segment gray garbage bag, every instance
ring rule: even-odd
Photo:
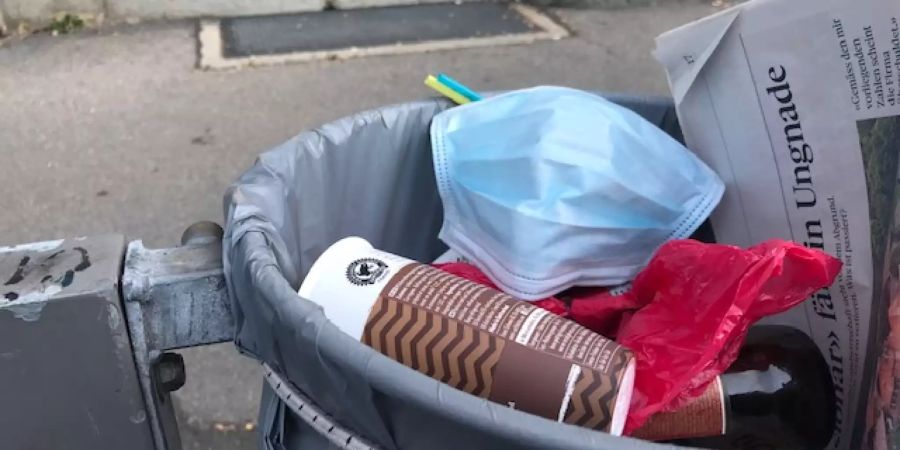
[[[266,153],[228,189],[225,197],[226,229],[223,245],[225,273],[232,302],[236,328],[235,343],[242,352],[266,363],[335,422],[382,449],[623,449],[662,448],[657,445],[562,424],[516,411],[443,385],[376,352],[341,332],[326,319],[318,306],[296,295],[297,288],[316,259],[331,243],[350,235],[362,236],[378,248],[421,261],[430,261],[447,249],[436,237],[442,220],[442,209],[433,174],[429,134],[430,119],[450,104],[436,99],[384,107],[345,118],[299,135]],[[302,421],[267,386],[260,412],[261,449],[325,448],[335,445]],[[609,98],[633,109],[680,140],[680,132],[671,103],[663,98],[613,97]]]

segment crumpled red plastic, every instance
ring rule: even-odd
[[[635,387],[625,433],[636,430],[655,412],[673,410],[701,393],[714,378],[725,371],[734,361],[751,325],[761,319],[790,309],[820,289],[831,285],[843,266],[840,260],[820,251],[782,240],[770,240],[745,250],[734,246],[702,243],[690,240],[675,240],[662,245],[648,265],[634,280],[630,293],[644,305],[620,326],[617,341],[634,352],[637,360]]]
[[[560,315],[565,315],[591,330],[612,338],[633,351],[637,365],[634,391],[625,434],[635,431],[654,413],[674,410],[700,393],[733,363],[751,325],[760,319],[792,308],[818,290],[832,284],[842,265],[839,260],[823,252],[783,240],[771,240],[745,250],[738,247],[687,240],[674,240],[661,246],[646,267],[634,280],[630,291],[618,293],[605,288],[575,288],[563,294],[570,302],[551,298],[532,303]],[[496,288],[476,267],[463,263],[437,265],[444,271]]]
[[[579,287],[566,291],[565,296],[570,299],[568,315],[570,319],[595,332],[615,340],[620,329],[644,303],[629,292],[628,288],[620,287],[616,288],[596,287]]]

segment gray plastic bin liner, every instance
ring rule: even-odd
[[[236,329],[235,342],[241,351],[265,363],[329,415],[331,420],[383,449],[657,449],[665,447],[631,439],[615,437],[522,413],[448,387],[379,354],[340,331],[327,320],[318,306],[297,296],[296,291],[316,258],[331,244],[344,237],[354,235],[366,238],[376,247],[420,261],[431,261],[447,248],[436,238],[442,219],[442,208],[434,180],[428,127],[432,116],[449,106],[444,100],[435,99],[386,107],[351,116],[301,134],[267,152],[229,188],[225,196],[226,230],[223,244],[225,272],[232,301]],[[325,449],[332,445],[298,417],[266,385],[260,412],[260,449]],[[667,99],[611,96],[612,100],[631,108],[680,140],[681,136],[672,105]]]

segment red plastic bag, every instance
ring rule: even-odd
[[[689,240],[675,240],[662,245],[647,266],[634,280],[630,291],[622,293],[614,289],[590,287],[574,288],[560,295],[569,301],[554,297],[538,301],[533,304],[570,319],[631,349],[637,361],[635,385],[625,434],[638,429],[652,414],[675,409],[703,392],[708,384],[734,362],[750,326],[761,318],[782,312],[798,304],[819,289],[831,285],[841,268],[841,262],[825,253],[782,240],[771,240],[746,250],[737,247]],[[436,265],[443,270],[473,281],[496,288],[480,270],[464,262]]]
[[[782,240],[771,240],[746,250],[731,246],[680,240],[663,244],[646,268],[635,278],[630,294],[643,306],[621,325],[617,341],[634,352],[637,360],[635,387],[625,433],[635,431],[655,412],[672,410],[701,393],[711,381],[733,363],[750,325],[762,318],[782,312],[798,304],[818,290],[832,284],[842,265],[840,261],[822,252]]]
[[[567,291],[566,296],[570,295],[569,314],[570,319],[595,332],[611,339],[616,339],[620,329],[644,303],[624,288],[581,287]]]

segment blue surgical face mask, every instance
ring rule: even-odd
[[[445,214],[440,239],[486,273],[504,291],[527,300],[540,299],[574,286],[617,285],[631,280],[665,240],[688,237],[709,215],[723,194],[724,185],[715,173],[682,145],[634,112],[584,91],[555,87],[540,87],[515,91],[444,111],[433,118],[431,133],[436,176]]]

